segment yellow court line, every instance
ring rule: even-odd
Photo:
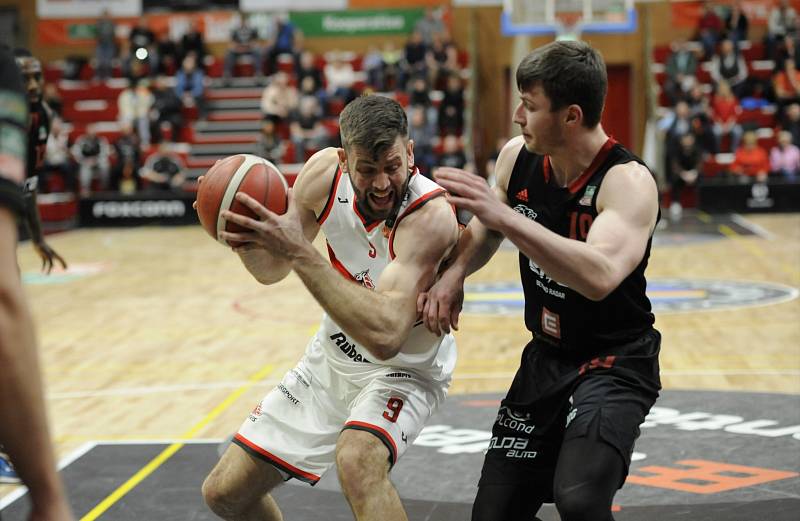
[[[80,519],[80,521],[93,521],[97,519],[118,501],[145,479],[160,466],[183,447],[184,443],[177,442],[172,444],[164,450],[97,505],[93,509]],[[273,372],[274,366],[269,364],[248,378],[247,382],[227,396],[225,400],[218,405],[208,414],[179,438],[185,441],[193,438],[212,421],[231,405],[246,391],[256,383]]]
[[[739,245],[755,256],[764,259],[772,259],[764,251],[763,249],[755,245],[750,241],[746,240],[742,235],[738,233],[728,226],[724,224],[720,224],[718,228],[721,233],[727,237],[734,240]],[[778,267],[782,271],[794,279],[800,278],[800,271],[788,264],[784,263],[779,263]]]

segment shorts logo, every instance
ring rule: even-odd
[[[517,459],[534,459],[537,455],[537,451],[527,450],[529,440],[525,438],[509,437],[493,437],[490,441],[488,449],[507,449],[505,457]]]
[[[305,376],[298,370],[294,368],[291,371],[296,380],[306,387],[309,387],[310,385],[307,380]]]
[[[356,362],[372,363],[357,352],[354,344],[348,342],[347,337],[341,332],[330,336],[329,338],[333,340],[340,349],[347,357]]]
[[[284,394],[285,397],[295,405],[299,405],[299,400],[293,396],[291,392],[282,384],[279,384],[277,388],[280,392]]]
[[[536,426],[530,423],[530,414],[514,411],[505,406],[501,406],[496,419],[496,424],[503,427],[511,430],[528,434],[532,433]]]
[[[260,401],[252,411],[249,416],[250,421],[255,422],[262,414],[261,402]]]
[[[412,377],[410,374],[402,372],[394,372],[386,375],[386,377],[391,378],[397,378],[412,379]]]
[[[559,315],[550,311],[545,306],[542,309],[541,325],[544,332],[556,338],[561,338],[560,325],[560,319]]]
[[[354,275],[355,280],[361,284],[368,289],[373,290],[376,288],[369,274],[369,269],[368,269]]]

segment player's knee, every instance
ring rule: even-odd
[[[559,484],[555,486],[554,493],[555,505],[563,521],[603,521],[612,520],[610,508],[610,499],[600,495],[592,484],[587,482],[579,484]]]
[[[202,486],[202,495],[207,506],[217,515],[224,518],[238,515],[244,512],[247,506],[241,500],[232,488],[228,486],[212,472],[205,480]]]
[[[368,433],[358,432],[351,441],[339,445],[336,455],[336,461],[341,485],[343,490],[351,501],[356,501],[360,498],[368,495],[375,484],[387,478],[389,468],[388,451],[377,438]]]

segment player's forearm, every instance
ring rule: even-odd
[[[503,234],[516,245],[523,254],[531,260],[552,279],[571,288],[590,300],[601,300],[614,290],[618,282],[615,283],[615,270],[608,257],[595,248],[583,242],[563,237],[515,212],[509,212],[501,227]]]
[[[477,219],[473,219],[462,233],[453,256],[450,269],[456,270],[464,278],[482,268],[492,257],[497,250],[503,238],[502,234],[488,229]]]
[[[413,323],[416,312],[413,302],[408,302],[393,298],[389,295],[368,289],[345,279],[312,246],[304,255],[294,261],[293,268],[307,288],[332,319],[353,339],[368,350],[376,358],[382,360],[390,358],[398,353],[406,339]]]
[[[239,257],[245,267],[256,280],[262,284],[269,285],[283,280],[291,270],[291,265],[288,261],[274,257],[264,250],[258,249],[244,250],[238,252]]]
[[[25,191],[24,198],[26,207],[25,212],[25,223],[33,241],[38,244],[44,242],[40,216],[37,203],[36,190],[34,187],[34,189]]]

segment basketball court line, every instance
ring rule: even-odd
[[[767,255],[763,249],[750,241],[746,241],[742,236],[730,227],[721,223],[718,227],[719,231],[726,237],[734,241],[739,246],[761,260],[771,260],[771,257]],[[793,279],[800,279],[800,270],[786,263],[780,263],[776,265],[782,272],[788,275]]]
[[[731,217],[732,222],[750,231],[754,234],[767,240],[776,240],[776,236],[761,226],[751,221],[740,214],[733,213]]]
[[[141,387],[103,389],[98,391],[79,391],[63,393],[52,393],[47,396],[47,400],[65,400],[104,397],[131,396],[139,396],[163,393],[172,393],[177,390],[184,391],[202,391],[218,389],[233,389],[241,386],[256,387],[270,387],[279,383],[280,379],[270,379],[251,383],[247,381],[237,381],[188,384],[177,386]],[[786,369],[780,370],[766,369],[709,368],[697,370],[661,370],[661,375],[678,376],[703,375],[736,376],[800,376],[800,369]],[[456,373],[455,378],[467,380],[513,379],[515,372],[474,372],[472,373]],[[86,438],[59,437],[58,441],[86,441]],[[475,365],[467,360],[459,363],[469,365]],[[519,360],[514,359],[513,364],[508,364],[516,366]]]
[[[182,448],[186,441],[192,439],[203,429],[239,398],[245,392],[259,381],[274,371],[274,365],[268,364],[247,379],[247,383],[241,386],[231,393],[218,405],[184,434],[180,437],[181,441],[171,444],[143,467],[123,484],[110,494],[79,520],[81,521],[93,521],[97,519],[118,501],[145,479]]]

